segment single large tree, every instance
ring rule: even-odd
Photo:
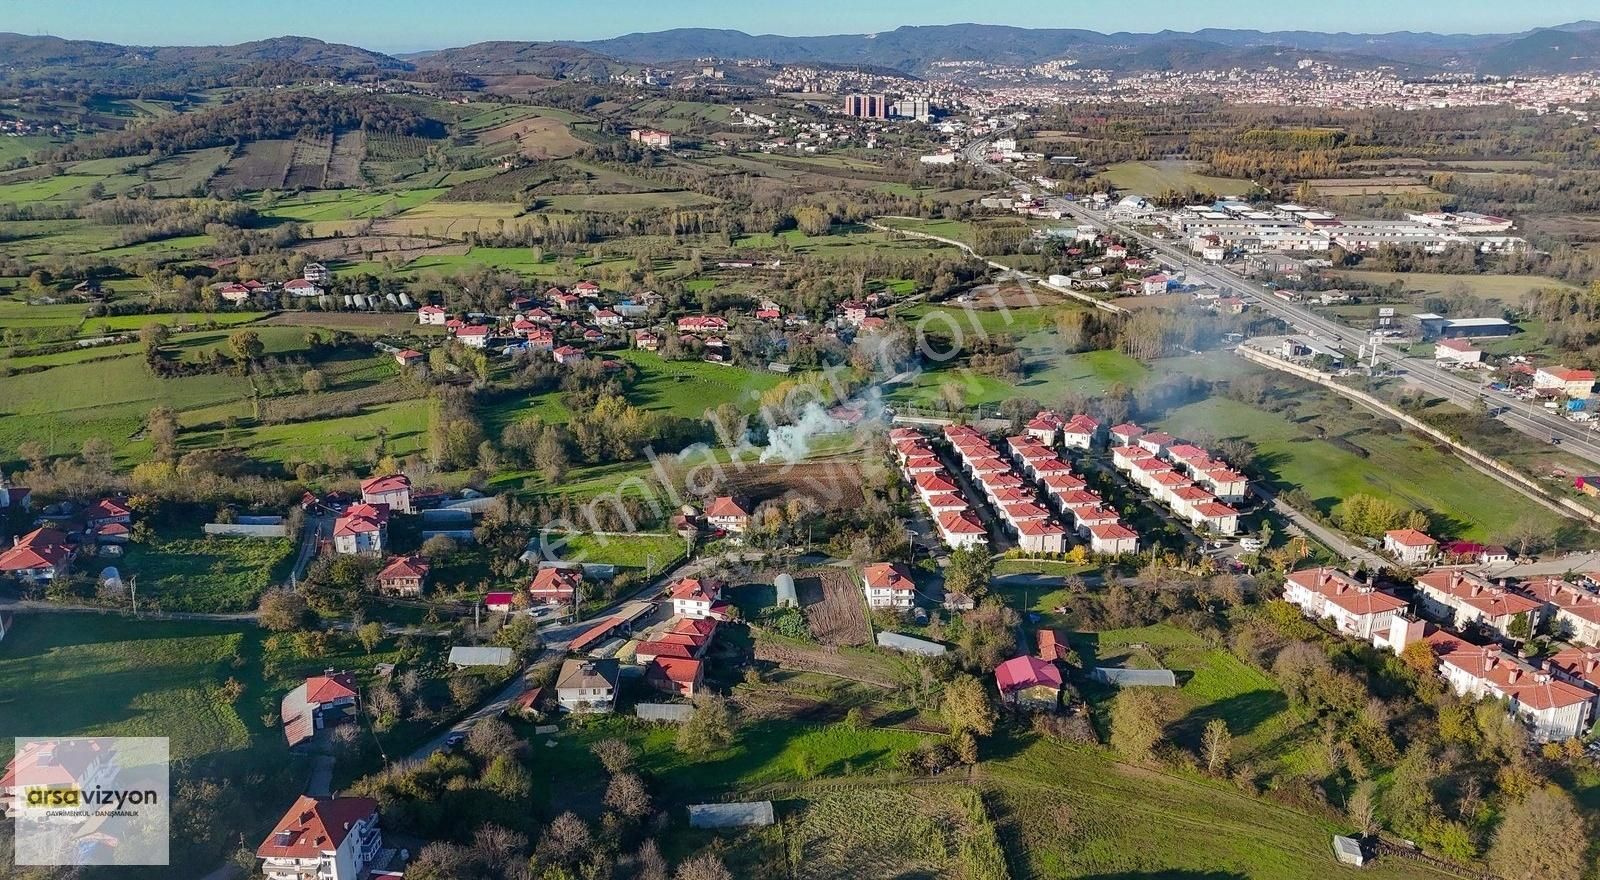
[[[1494,872],[1507,880],[1576,880],[1584,871],[1585,847],[1564,844],[1568,842],[1587,840],[1585,826],[1570,796],[1556,788],[1548,786],[1531,791],[1526,798],[1507,807],[1488,853],[1488,862]]]
[[[946,686],[941,705],[941,713],[952,735],[968,732],[978,736],[987,736],[993,732],[996,718],[996,711],[982,682],[970,675],[960,675]]]
[[[1153,757],[1155,747],[1163,738],[1169,714],[1166,702],[1156,690],[1148,688],[1130,688],[1121,691],[1113,700],[1111,714],[1111,746],[1128,761],[1146,761]]]
[[[993,560],[987,549],[961,547],[951,551],[945,573],[945,589],[947,593],[958,593],[979,599],[987,593],[993,570]]]

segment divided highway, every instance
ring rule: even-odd
[[[1086,221],[1141,243],[1184,271],[1189,279],[1202,281],[1249,301],[1253,306],[1284,321],[1297,331],[1338,344],[1352,355],[1365,346],[1370,350],[1372,345],[1363,332],[1318,315],[1311,309],[1279,299],[1267,288],[1222,267],[1195,259],[1179,246],[1157,239],[1111,220],[1106,212],[1094,211],[1067,199],[1050,199],[1050,205],[1079,220]],[[1374,359],[1380,364],[1389,366],[1411,383],[1470,410],[1481,397],[1488,406],[1507,406],[1497,417],[1503,424],[1541,443],[1552,443],[1591,462],[1600,463],[1600,447],[1592,428],[1578,425],[1540,408],[1529,407],[1525,402],[1504,398],[1473,380],[1435,366],[1430,359],[1410,358],[1380,345]],[[974,165],[1025,188],[1029,183],[986,159],[988,143],[1003,130],[972,142],[962,151],[965,158]]]

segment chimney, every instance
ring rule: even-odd
[[[1470,595],[1474,597],[1478,596],[1482,590],[1482,586],[1474,581],[1470,590]]]
[[[1514,667],[1509,670],[1508,677],[1508,684],[1516,684],[1522,673],[1522,669],[1519,667]]]

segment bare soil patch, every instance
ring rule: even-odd
[[[542,159],[570,157],[586,144],[574,136],[566,124],[557,119],[535,116],[514,121],[482,132],[479,136],[479,143],[490,145],[503,143],[509,148],[507,152],[516,152],[528,157]]]
[[[366,135],[361,129],[337,134],[328,163],[325,185],[329,187],[351,187],[360,186],[365,182],[361,174],[360,167],[366,153]]]
[[[769,500],[787,501],[796,498],[807,499],[826,510],[859,508],[865,501],[863,490],[864,475],[860,461],[843,458],[804,461],[791,464],[778,463],[750,465],[742,470],[731,469],[723,485],[728,493],[740,495],[756,505]]]
[[[867,645],[871,636],[866,616],[865,601],[854,573],[848,569],[836,567],[823,567],[797,572],[795,576],[796,592],[812,635],[825,646]]]

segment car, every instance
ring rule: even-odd
[[[464,742],[466,737],[465,732],[456,731],[449,734],[446,738],[443,746],[445,751],[454,751],[460,748]]]
[[[1553,445],[1558,445],[1558,446],[1562,444],[1562,440],[1560,437],[1552,436],[1550,439],[1550,443]]]
[[[1240,548],[1247,552],[1258,552],[1264,548],[1264,543],[1260,538],[1254,537],[1245,537],[1240,539],[1239,544]]]

